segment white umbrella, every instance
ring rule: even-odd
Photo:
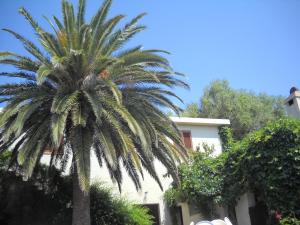
[[[202,221],[200,222],[199,222],[195,225],[212,225],[212,223],[208,221]]]
[[[216,225],[226,225],[226,223],[222,220],[219,219],[211,221],[211,224]]]
[[[230,220],[226,217],[225,216],[224,220],[226,224],[227,225],[233,225]]]

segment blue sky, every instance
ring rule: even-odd
[[[111,11],[112,15],[122,13],[132,17],[141,12],[149,13],[141,22],[149,27],[146,31],[140,34],[128,44],[133,45],[141,44],[146,48],[157,48],[167,50],[173,54],[168,57],[174,69],[187,75],[187,81],[191,87],[191,91],[175,90],[187,103],[198,100],[203,92],[203,88],[215,79],[227,79],[234,88],[251,90],[257,92],[262,92],[274,95],[288,95],[290,87],[295,85],[300,87],[300,0],[228,0],[224,1],[212,0],[115,0]],[[60,15],[60,0],[0,0],[0,28],[10,27],[34,41],[33,32],[17,11],[20,6],[25,6],[38,21],[43,20],[42,16]],[[22,46],[5,32],[0,32],[0,51],[7,50],[23,53]],[[101,0],[87,0],[87,18],[91,17],[101,3]],[[0,65],[0,72],[9,69]],[[1,78],[0,83],[7,83],[7,79]],[[77,0],[71,1],[77,4]]]

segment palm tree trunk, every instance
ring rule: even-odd
[[[80,187],[79,183],[77,170],[75,164],[73,171],[73,210],[72,221],[72,225],[91,225],[90,216],[90,190],[83,192]]]

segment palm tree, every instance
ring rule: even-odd
[[[30,177],[36,165],[40,160],[45,149],[52,149],[50,167],[60,165],[62,170],[68,161],[72,159],[73,189],[73,225],[90,225],[89,195],[90,185],[90,154],[94,151],[101,167],[104,161],[112,177],[120,185],[122,181],[121,166],[125,167],[137,188],[141,187],[140,178],[143,174],[142,168],[146,169],[161,186],[153,165],[153,159],[156,158],[164,164],[172,176],[176,178],[176,162],[186,153],[181,143],[179,133],[175,125],[163,112],[163,108],[168,108],[178,113],[180,109],[171,102],[170,97],[179,98],[169,89],[175,87],[189,87],[180,79],[181,74],[173,72],[167,60],[161,55],[168,52],[157,50],[144,50],[139,46],[124,50],[123,46],[134,36],[146,27],[136,24],[145,14],[140,14],[120,29],[115,28],[124,16],[118,15],[108,19],[107,16],[112,0],[105,0],[95,15],[88,23],[84,20],[85,0],[79,0],[78,9],[75,15],[72,3],[62,0],[62,21],[53,15],[53,21],[46,18],[53,30],[52,33],[45,31],[23,7],[19,11],[31,25],[42,48],[10,29],[3,29],[20,41],[29,54],[25,56],[10,52],[0,52],[0,63],[15,66],[17,72],[1,72],[1,76],[21,78],[21,82],[0,85],[1,102],[6,103],[0,118],[1,135],[0,152],[8,148],[12,151],[11,165],[17,165],[25,179]]]

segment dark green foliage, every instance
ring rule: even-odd
[[[112,195],[109,189],[103,187],[98,185],[93,185],[91,188],[91,197],[92,195],[91,204],[91,224],[94,225],[150,225],[152,224],[151,220],[151,216],[147,214],[148,210],[139,206],[131,204],[127,201],[123,199],[115,198]]]
[[[38,168],[29,181],[23,181],[21,176],[16,176],[14,172],[0,170],[0,225],[67,225],[71,224],[72,212],[72,182],[69,176],[62,177],[58,171],[54,170],[50,172],[44,168]],[[92,225],[152,225],[151,216],[147,214],[147,210],[137,205],[134,205],[125,200],[114,197],[108,189],[98,185],[92,185],[91,190],[91,215]]]
[[[175,206],[177,202],[183,201],[187,201],[192,203],[201,208],[203,213],[209,218],[212,218],[214,215],[214,209],[213,204],[220,202],[221,191],[222,185],[222,175],[220,172],[223,164],[223,160],[222,156],[214,158],[207,153],[198,152],[193,154],[193,155],[189,162],[180,166],[179,169],[180,182],[181,180],[180,186],[172,188],[167,191],[164,196],[168,205]]]
[[[300,223],[300,219],[295,218],[297,217],[291,216],[287,216],[289,217],[285,217],[280,220],[280,225],[299,225]]]
[[[233,151],[229,154],[224,166],[223,174],[226,175],[224,181],[223,197],[227,202],[231,202],[235,201],[238,194],[250,189],[266,202],[269,210],[278,210],[285,214],[295,212],[300,209],[300,120],[286,119],[282,119],[258,131],[253,133],[235,145]]]
[[[185,200],[200,203],[206,203],[209,208],[212,201],[230,206],[234,206],[238,198],[243,194],[249,191],[254,192],[258,200],[265,203],[269,212],[274,211],[278,211],[285,216],[291,214],[300,219],[300,120],[292,119],[281,119],[257,131],[252,133],[240,141],[235,142],[229,141],[224,143],[232,143],[228,147],[227,151],[217,157],[211,157],[204,153],[196,153],[189,163],[181,165],[179,170],[181,182],[180,186],[172,188],[166,193],[165,197],[170,205],[174,205],[179,201]],[[220,131],[226,138],[230,132],[227,128]]]
[[[193,158],[191,164],[183,164],[180,168],[180,177],[182,181],[181,186],[184,191],[188,194],[190,200],[193,200],[197,202],[207,202],[213,200],[220,194],[221,182],[220,176],[219,172],[222,165],[222,161],[217,158],[213,158],[208,156],[204,153],[196,153]]]
[[[63,179],[58,173],[54,171],[50,174],[43,169],[38,169],[33,176],[35,177],[26,182],[23,181],[21,176],[15,175],[15,172],[0,170],[0,225],[60,225],[71,224],[71,218],[72,210],[71,206],[72,192],[72,187],[69,178],[67,177]]]
[[[283,102],[284,98],[280,96],[272,96],[265,94],[256,94],[252,92],[243,90],[236,90],[232,88],[226,80],[216,80],[206,87],[203,94],[200,99],[200,104],[194,103],[190,104],[182,114],[182,115],[192,117],[219,118],[223,118],[230,119],[234,137],[237,139],[241,139],[248,133],[263,127],[269,122],[280,118],[285,115],[285,111]]]
[[[178,202],[185,201],[186,201],[187,198],[185,197],[183,192],[180,187],[172,187],[165,191],[164,195],[164,199],[169,207],[174,207],[176,206]]]
[[[220,128],[219,126],[219,131],[218,133],[220,137],[222,144],[222,149],[224,152],[229,150],[231,149],[234,142],[232,130],[230,127],[226,126],[221,126]]]

